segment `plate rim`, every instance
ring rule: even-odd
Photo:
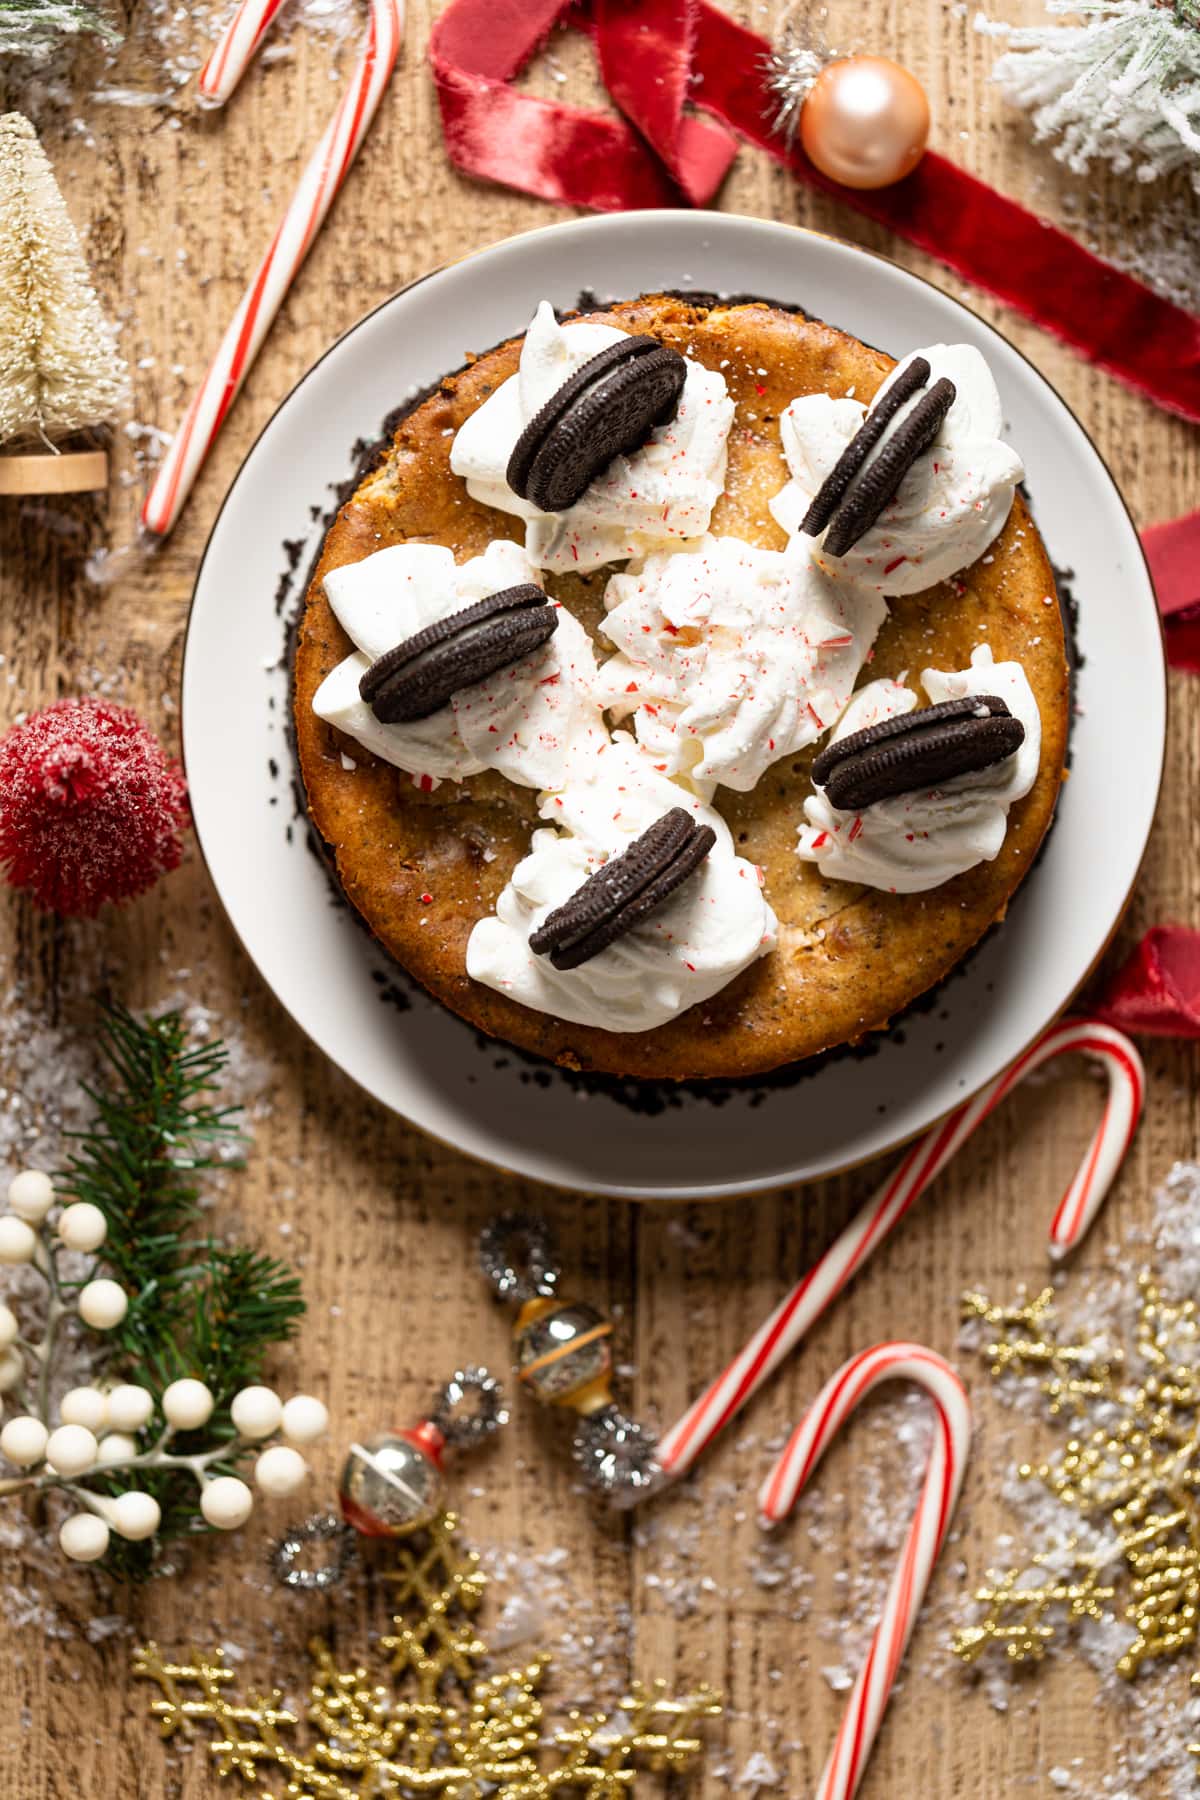
[[[438,263],[392,291],[341,331],[293,382],[268,414],[241,458],[212,519],[192,583],[180,656],[179,744],[182,767],[187,777],[185,678],[202,580],[222,519],[262,441],[297,393],[343,345],[380,313],[433,278],[516,243],[615,221],[685,220],[719,231],[727,224],[781,231],[819,240],[879,263],[958,307],[999,338],[1067,414],[1093,452],[1128,523],[1152,599],[1156,591],[1146,551],[1130,507],[1108,461],[1076,411],[1026,352],[972,304],[884,253],[814,227],[737,212],[650,208],[631,213],[595,214],[559,220],[498,238]],[[896,1154],[942,1125],[959,1107],[970,1102],[1034,1044],[1044,1031],[1068,1013],[1104,958],[1121,928],[1143,871],[1162,796],[1171,705],[1165,630],[1160,609],[1154,605],[1159,655],[1157,666],[1163,721],[1153,785],[1153,804],[1137,863],[1106,936],[1058,1011],[1015,1050],[998,1074],[982,1081],[919,1127],[897,1137],[888,1147],[833,1162],[818,1175],[753,1178],[739,1185],[726,1180],[689,1192],[602,1180],[590,1182],[588,1192],[632,1202],[675,1204],[731,1200],[743,1195],[769,1195],[842,1176]],[[193,835],[206,876],[236,942],[262,984],[299,1034],[374,1104],[447,1150],[519,1180],[532,1180],[563,1194],[585,1191],[570,1182],[512,1167],[498,1156],[464,1146],[404,1112],[381,1096],[308,1030],[253,955],[216,878],[198,821],[193,820]]]

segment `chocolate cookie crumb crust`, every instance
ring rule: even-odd
[[[810,784],[812,751],[774,765],[750,795],[718,790],[716,801],[743,856],[761,865],[780,927],[779,945],[713,999],[648,1034],[618,1034],[568,1024],[534,1012],[468,980],[465,944],[476,921],[490,912],[537,826],[536,796],[490,772],[426,792],[312,714],[315,689],[350,648],[320,586],[327,571],[403,541],[445,544],[460,562],[481,553],[495,537],[522,537],[521,521],[474,502],[448,465],[453,432],[519,364],[519,337],[469,362],[400,422],[389,450],[342,507],[328,533],[305,600],[294,658],[294,724],[311,821],[328,846],[346,895],[390,953],[437,998],[474,1026],[569,1067],[651,1078],[735,1078],[756,1074],[864,1037],[940,980],[1005,910],[1050,824],[1062,779],[1069,718],[1068,679],[1062,622],[1050,563],[1021,496],[986,557],[950,582],[893,602],[864,679],[966,667],[977,644],[989,644],[997,661],[1020,660],[1039,704],[1043,737],[1040,770],[1032,791],[1013,807],[999,857],[928,893],[896,896],[826,880],[795,855],[796,829]],[[851,391],[868,401],[893,365],[891,359],[826,324],[764,304],[700,304],[655,294],[586,315],[660,341],[723,374],[736,404],[725,493],[715,509],[711,531],[779,550],[786,543],[766,504],[788,477],[777,430],[779,414],[799,393]],[[547,579],[546,589],[583,621],[604,654],[602,594],[609,570]]]

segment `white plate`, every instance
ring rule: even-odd
[[[563,1185],[631,1197],[712,1197],[807,1180],[886,1151],[924,1128],[999,1072],[1067,1003],[1107,943],[1133,886],[1156,805],[1164,751],[1165,677],[1156,602],[1134,527],[1104,464],[1066,405],[1023,357],[968,309],[883,259],[789,226],[717,214],[662,212],[584,219],[510,239],[416,283],[360,322],[303,378],[272,419],[243,465],[216,522],[196,584],[183,672],[183,744],[198,836],[218,893],[244,946],[282,1005],[330,1058],[385,1105],[442,1140],[510,1170]],[[351,471],[351,446],[376,435],[387,410],[479,351],[524,328],[541,297],[568,308],[585,292],[613,299],[662,288],[758,296],[798,304],[897,356],[929,341],[969,341],[989,357],[1045,539],[1057,564],[1072,571],[1083,656],[1072,770],[1048,847],[1001,929],[935,997],[868,1058],[838,1057],[801,1079],[726,1091],[723,1104],[685,1092],[651,1113],[481,1039],[437,1005],[414,993],[407,1009],[385,1002],[407,987],[333,891],[293,812],[286,684],[279,668],[283,628],[275,603],[285,540],[313,538],[312,512]]]

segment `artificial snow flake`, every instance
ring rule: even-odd
[[[1045,0],[1048,14],[1069,17],[1071,23],[1019,26],[977,14],[976,29],[1010,45],[991,73],[1008,100],[1033,115],[1035,142],[1054,141],[1053,155],[1075,173],[1084,173],[1098,160],[1145,183],[1184,168],[1200,192],[1200,0]]]
[[[638,1769],[670,1775],[686,1769],[702,1748],[693,1728],[722,1709],[707,1687],[679,1700],[668,1697],[663,1683],[633,1685],[614,1715],[571,1713],[549,1739],[555,1765],[544,1767],[544,1708],[537,1694],[551,1658],[543,1653],[518,1666],[487,1675],[479,1667],[489,1652],[470,1623],[486,1585],[475,1553],[458,1550],[456,1516],[443,1513],[417,1545],[399,1546],[393,1580],[398,1608],[394,1634],[381,1640],[397,1683],[377,1683],[363,1666],[342,1669],[320,1639],[309,1645],[314,1671],[305,1715],[316,1736],[308,1748],[294,1744],[301,1719],[284,1705],[279,1689],[241,1699],[231,1688],[236,1678],[220,1651],[169,1662],[152,1642],[135,1654],[134,1673],[155,1683],[161,1694],[150,1704],[165,1737],[189,1736],[201,1725],[211,1730],[206,1745],[217,1770],[256,1788],[271,1768],[287,1778],[282,1794],[321,1800],[360,1800],[431,1794],[446,1800],[549,1800],[560,1792],[591,1800],[618,1800],[632,1792]]]
[[[117,349],[115,333],[100,308],[78,238],[51,168],[31,122],[18,112],[0,116],[0,444],[21,439],[51,441],[105,422],[125,402],[128,386],[127,368]]]

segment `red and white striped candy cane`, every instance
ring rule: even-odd
[[[851,1800],[859,1785],[959,1495],[970,1445],[971,1413],[966,1393],[953,1367],[931,1350],[908,1342],[883,1343],[854,1357],[829,1381],[797,1429],[761,1490],[758,1504],[765,1519],[775,1523],[787,1515],[840,1426],[868,1392],[884,1380],[913,1380],[929,1393],[935,1407],[935,1432],[918,1506],[871,1645],[855,1683],[842,1724],[820,1780],[815,1800]]]
[[[366,40],[349,87],[304,170],[287,209],[167,453],[141,512],[144,530],[161,537],[172,529],[201,467],[280,306],[340,188],[369,127],[396,61],[403,33],[403,0],[371,0]],[[264,19],[255,31],[253,21],[265,12],[259,0],[246,0],[248,45],[239,39],[214,83],[216,91],[228,92],[265,27]],[[239,14],[229,30],[236,33]]]
[[[679,1477],[763,1384],[993,1109],[1033,1070],[1064,1053],[1082,1053],[1099,1060],[1108,1076],[1108,1091],[1102,1118],[1086,1153],[1054,1215],[1050,1232],[1050,1254],[1061,1257],[1076,1246],[1089,1228],[1132,1140],[1144,1104],[1145,1078],[1140,1056],[1126,1036],[1098,1021],[1084,1017],[1065,1019],[1052,1026],[1008,1069],[911,1146],[892,1175],[773,1312],[729,1366],[660,1440],[656,1459],[667,1478]]]
[[[240,0],[198,78],[198,92],[202,103],[213,107],[222,105],[229,99],[276,14],[286,0]]]

